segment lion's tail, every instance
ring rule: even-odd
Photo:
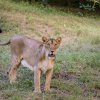
[[[0,42],[0,45],[6,45],[10,44],[10,40],[6,42]]]

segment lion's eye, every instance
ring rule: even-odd
[[[55,46],[57,45],[56,43]]]

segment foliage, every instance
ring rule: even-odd
[[[100,0],[87,0],[85,1],[80,2],[80,8],[88,9],[89,10],[93,10],[94,11],[96,7],[97,4],[100,8]]]
[[[99,8],[100,8],[100,0],[14,0],[12,1],[21,2],[19,1],[24,2],[29,2],[30,4],[34,4],[34,2],[40,2],[44,5],[50,4],[63,6],[68,7],[75,7],[83,9],[88,9],[86,10],[94,11]]]

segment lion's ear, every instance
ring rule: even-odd
[[[48,40],[48,38],[43,36],[42,39],[42,40],[45,44]]]
[[[60,44],[62,40],[61,36],[60,38],[59,36],[56,40],[58,44],[59,43]]]

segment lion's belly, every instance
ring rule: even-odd
[[[23,66],[28,68],[33,71],[36,70],[36,67],[40,68],[43,72],[44,73],[48,70],[53,68],[53,63],[52,62],[48,60],[43,60],[45,61],[39,62],[37,65],[39,66],[31,66],[26,60],[22,60],[21,63]]]
[[[27,61],[23,60],[22,59],[21,63],[23,66],[28,68],[33,71],[34,71],[34,67],[30,65]]]

